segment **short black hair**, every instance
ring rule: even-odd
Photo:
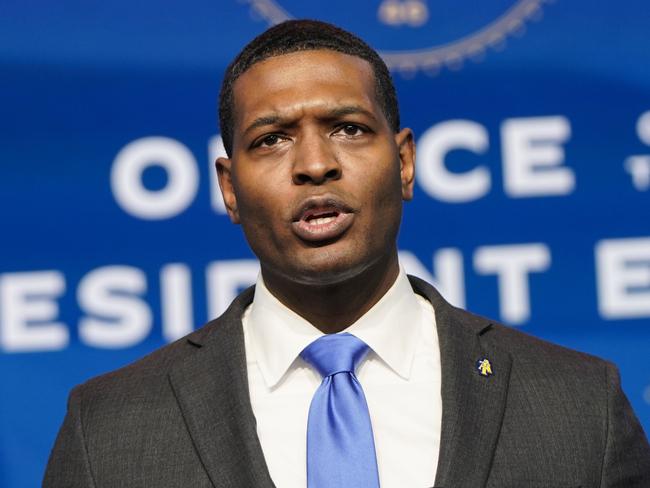
[[[234,105],[233,86],[235,81],[253,65],[269,58],[300,51],[318,50],[322,49],[335,51],[363,59],[371,65],[374,75],[377,100],[391,128],[397,133],[400,129],[399,110],[395,89],[388,68],[377,52],[355,35],[329,23],[313,20],[289,20],[273,26],[248,43],[230,64],[226,70],[221,89],[219,101],[219,115],[221,134],[226,152],[229,158],[232,154],[233,138],[233,119]]]

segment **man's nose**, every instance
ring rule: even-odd
[[[341,168],[338,159],[330,146],[330,142],[327,136],[321,135],[315,135],[303,137],[297,145],[295,155],[295,159],[292,176],[293,183],[298,185],[307,184],[322,184],[328,181],[340,179],[341,175]]]

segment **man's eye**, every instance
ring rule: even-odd
[[[280,139],[278,135],[272,134],[266,136],[259,141],[259,145],[262,146],[266,146],[266,147],[275,145]]]
[[[341,126],[340,130],[344,135],[349,136],[358,136],[362,134],[364,132],[361,127],[351,124],[348,124]]]

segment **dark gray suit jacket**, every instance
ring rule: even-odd
[[[599,359],[550,344],[450,306],[429,284],[411,277],[412,288],[434,305],[441,352],[443,406],[441,444],[435,485],[446,488],[650,487],[650,446],[619,385],[616,367]],[[222,316],[186,337],[122,369],[91,380],[71,391],[67,414],[50,457],[44,481],[45,488],[117,487],[268,488],[273,487],[256,432],[256,424],[249,398],[241,314],[254,297],[252,288],[239,296]],[[475,370],[478,358],[489,358],[494,374],[486,378]]]

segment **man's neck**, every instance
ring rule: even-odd
[[[376,304],[391,287],[399,274],[399,266],[396,256],[388,262],[383,262],[369,268],[358,275],[344,281],[333,284],[309,285],[290,281],[277,276],[262,269],[262,274],[266,287],[279,301],[323,332],[327,334],[340,332],[355,322]]]

